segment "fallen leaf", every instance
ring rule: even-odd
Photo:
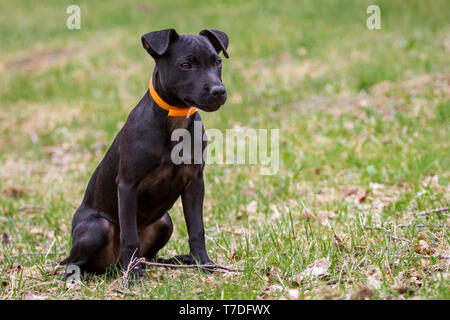
[[[29,204],[27,205],[25,205],[18,208],[19,211],[23,211],[31,213],[36,211],[42,209],[43,207],[39,205]]]
[[[420,254],[429,255],[435,253],[436,249],[431,246],[424,240],[419,240],[419,243],[414,246],[416,252]]]
[[[378,267],[372,266],[373,267],[368,267],[367,275],[367,287],[370,289],[379,289],[381,286],[381,273]]]
[[[8,197],[15,198],[19,198],[23,196],[26,190],[20,187],[12,186],[7,186],[2,190],[2,194],[3,194]]]
[[[324,226],[328,225],[329,221],[330,220],[334,219],[337,215],[332,211],[319,211],[318,216],[320,223]]]
[[[352,202],[356,204],[359,204],[365,201],[366,197],[367,194],[365,189],[360,188],[356,188],[351,190],[346,193],[345,201],[350,202]]]
[[[274,277],[280,275],[281,272],[279,268],[276,267],[272,269],[265,269],[267,270],[265,276],[265,280],[268,281]]]
[[[360,203],[364,202],[364,201],[366,198],[366,193],[365,189],[358,189],[357,193],[356,194],[357,201]]]
[[[305,208],[302,212],[301,217],[302,219],[309,220],[313,218],[314,217],[314,213],[308,208]]]
[[[256,200],[251,201],[248,205],[247,203],[246,210],[249,214],[256,214],[257,210],[257,206],[258,204]]]
[[[9,237],[8,233],[4,232],[2,236],[2,243],[5,244],[9,244],[10,242],[10,235]]]
[[[421,240],[427,240],[428,237],[427,236],[425,232],[420,232],[418,235],[418,239]]]
[[[273,213],[270,218],[272,220],[277,220],[282,217],[281,216],[281,215],[276,205],[272,204],[271,203],[270,208],[273,212]]]
[[[331,263],[328,259],[324,258],[317,260],[311,264],[307,266],[305,270],[301,273],[302,276],[307,278],[309,277],[313,277],[322,278],[328,275],[328,270],[331,265]]]
[[[288,298],[291,300],[298,300],[300,296],[300,293],[298,289],[289,289],[288,292]]]
[[[250,179],[249,184],[248,188],[244,191],[244,193],[245,195],[250,196],[256,193],[256,189],[257,190],[252,181]]]
[[[381,286],[381,281],[376,277],[369,276],[367,279],[367,286],[372,289],[379,289]]]
[[[302,57],[303,55],[304,57],[307,53],[307,48],[303,47],[301,47],[297,49],[297,54]]]
[[[365,300],[370,299],[373,295],[373,290],[372,290],[367,287],[360,287],[356,292],[351,295],[351,298],[357,300]]]
[[[398,293],[401,294],[406,294],[410,295],[414,294],[416,290],[410,287],[404,286],[397,288]]]
[[[385,189],[385,185],[383,184],[375,183],[371,182],[369,185],[370,189],[375,192],[379,192],[381,190]]]
[[[46,298],[47,297],[31,294],[26,294],[23,298],[23,300],[45,300]]]
[[[282,291],[282,287],[279,285],[272,285],[270,286],[269,287],[269,292],[280,292]]]

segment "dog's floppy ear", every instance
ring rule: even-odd
[[[170,43],[175,40],[179,36],[174,29],[166,29],[164,30],[151,32],[143,35],[141,38],[142,45],[153,58],[157,58],[165,53]]]
[[[223,51],[223,53],[226,58],[229,58],[227,51],[229,40],[227,34],[224,32],[219,30],[209,29],[205,29],[200,32],[199,35],[207,37],[208,39],[219,54],[220,51]]]

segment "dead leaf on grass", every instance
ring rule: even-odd
[[[255,200],[251,201],[251,202],[247,204],[246,209],[247,213],[250,214],[256,214],[257,210],[257,208],[258,204],[256,200]]]
[[[316,278],[320,279],[325,277],[329,275],[328,270],[331,265],[331,263],[328,259],[324,258],[322,258],[315,261],[311,264],[307,266],[305,270],[300,275],[301,279],[308,278]]]
[[[41,296],[33,294],[27,294],[23,296],[23,300],[46,300],[46,297],[45,296]]]
[[[335,299],[339,297],[339,293],[337,289],[336,291],[336,288],[326,284],[323,284],[319,286],[315,291],[317,294],[318,299],[325,300],[330,300]]]
[[[398,293],[403,295],[405,294],[412,295],[414,294],[416,290],[413,288],[406,286],[402,286],[396,289],[398,292]]]
[[[288,298],[291,300],[298,300],[300,297],[300,293],[298,289],[289,289],[288,292]]]
[[[351,294],[351,298],[354,300],[366,300],[370,299],[373,295],[373,290],[372,290],[367,287],[363,286],[364,287],[361,287],[355,292]]]
[[[324,226],[328,225],[330,220],[334,219],[337,215],[335,212],[331,211],[325,211],[321,210],[323,211],[319,211],[318,216],[320,223]]]
[[[436,252],[436,249],[430,245],[427,241],[423,240],[419,240],[419,243],[413,246],[416,252],[417,253],[426,255],[430,255]]]
[[[378,267],[372,266],[370,267],[368,267],[367,274],[367,287],[370,289],[379,289],[381,286],[382,282],[381,280],[382,276],[380,271]]]
[[[25,205],[24,205],[18,208],[18,211],[23,211],[27,213],[32,213],[39,210],[43,208],[41,205],[29,204]]]
[[[277,220],[281,218],[281,215],[276,205],[272,204],[271,203],[270,208],[272,211],[273,212],[271,216],[270,215],[270,220]]]
[[[2,243],[5,244],[9,244],[10,242],[10,237],[8,233],[6,232],[4,232],[2,236]]]
[[[425,232],[420,232],[418,235],[418,239],[421,240],[422,240],[426,241],[428,238]]]
[[[6,186],[6,187],[2,189],[1,193],[8,197],[13,198],[20,198],[26,193],[26,189],[16,186]]]
[[[302,209],[301,218],[305,220],[309,220],[313,218],[314,218],[314,214],[311,209],[307,208]]]
[[[245,195],[250,196],[255,194],[256,192],[256,188],[253,182],[250,179],[248,187],[244,192]]]
[[[364,202],[366,198],[367,194],[365,189],[361,188],[355,188],[357,189],[352,189],[347,192],[346,194],[345,201],[350,202],[352,202],[356,204],[360,204]]]
[[[281,270],[277,267],[276,267],[269,270],[266,269],[265,280],[266,281],[268,282],[269,281],[273,278],[277,279],[281,273]]]

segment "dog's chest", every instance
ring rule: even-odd
[[[161,164],[149,172],[140,182],[137,189],[138,193],[138,204],[137,221],[139,226],[147,225],[162,217],[163,214],[169,210],[181,195],[183,191],[193,180],[199,173],[200,167],[197,165],[181,165],[177,166],[172,164]]]
[[[185,186],[189,184],[198,172],[200,166],[196,165],[177,165],[166,163],[167,164],[162,164],[150,171],[138,185],[138,193],[157,194],[162,197],[165,195],[171,195],[174,193],[181,193]]]

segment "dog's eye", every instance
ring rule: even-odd
[[[179,66],[184,69],[188,69],[192,68],[192,65],[190,63],[186,62],[183,63]]]
[[[215,66],[218,67],[220,67],[222,63],[223,62],[219,59],[218,58],[215,62]]]

